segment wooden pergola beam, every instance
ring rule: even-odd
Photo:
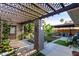
[[[22,19],[22,15],[16,14],[16,13],[12,13],[7,11],[1,10],[2,12],[0,12],[1,15],[5,15],[10,17],[6,17],[10,19],[13,17],[13,18],[17,18],[17,20],[16,21],[18,21],[21,20],[21,19],[18,18],[18,16],[21,16]],[[25,17],[23,16],[23,18],[26,18],[26,20],[25,21],[28,21],[28,20],[34,19],[33,17],[30,17],[28,18],[28,16],[26,16]],[[5,16],[0,16],[6,19]],[[18,15],[18,16],[15,17],[15,15]],[[8,13],[7,15],[6,13]],[[4,12],[4,13],[3,12]],[[11,15],[10,15],[11,14]],[[14,16],[14,17],[13,16]],[[22,20],[23,21],[23,20]]]
[[[62,12],[67,11],[71,9],[73,9],[79,7],[79,3],[74,3],[70,5],[65,7],[66,8],[62,8],[58,10],[57,10],[54,12],[49,13],[38,18],[37,18],[33,20],[40,19],[47,17],[52,16],[56,14],[58,14]]]
[[[54,12],[56,11],[53,7],[48,4],[50,3],[46,3],[46,5],[50,7]]]
[[[31,4],[40,9],[46,13],[49,13],[38,6],[35,4],[33,3]]]
[[[24,16],[26,15],[20,15],[18,12],[18,14],[10,11],[10,12],[2,10],[0,10],[6,13],[11,14],[22,16],[25,18],[25,16],[28,20],[29,18],[29,16],[32,20],[33,17],[32,17],[28,15]]]
[[[17,3],[20,5],[27,9],[28,9],[40,15],[44,15],[36,11],[31,9],[32,8],[29,8],[26,6],[20,3]]]
[[[39,17],[38,16],[31,13],[25,11],[14,6],[12,6],[6,3],[2,3],[6,5],[14,8],[21,11],[22,12],[28,13],[29,14],[35,17]]]
[[[62,12],[67,11],[71,9],[73,9],[79,7],[79,3],[74,3],[70,5],[65,7],[66,8],[62,8],[58,10],[57,10],[54,12],[49,13],[38,18],[34,19],[30,21],[27,22],[34,22],[32,21],[40,19],[47,17],[52,16],[56,14],[58,14]],[[26,23],[26,22],[22,22],[21,24]]]
[[[63,9],[65,7],[63,3],[60,3],[60,4],[62,7]]]

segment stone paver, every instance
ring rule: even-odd
[[[72,56],[72,49],[71,49],[68,47],[67,47],[53,43],[53,42],[57,41],[55,40],[56,41],[54,41],[50,43],[45,43],[43,51],[42,49],[41,52],[47,56]],[[58,40],[60,40],[64,39],[64,37],[57,39]],[[67,38],[65,38],[65,39],[66,39]]]
[[[46,45],[45,46],[44,48],[41,52],[47,56],[71,56],[72,54],[72,50],[68,47],[63,46],[52,43],[50,43]]]
[[[17,48],[26,47],[31,50],[32,49],[34,48],[34,44],[31,43],[26,40],[22,40],[20,41],[16,40],[12,40],[10,43],[10,46],[14,48]]]
[[[31,43],[24,39],[24,40],[19,41],[23,44],[23,45],[28,47],[28,49],[33,49],[34,48],[34,44]]]

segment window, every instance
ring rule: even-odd
[[[10,34],[15,34],[16,30],[16,27],[11,27],[10,32]]]

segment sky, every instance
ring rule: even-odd
[[[57,14],[53,16],[51,16],[47,18],[42,19],[46,22],[46,24],[57,25],[64,24],[65,20],[66,21],[70,21],[71,19],[67,12],[62,12],[64,13]],[[60,22],[60,18],[61,20],[63,17],[64,21],[64,22]]]

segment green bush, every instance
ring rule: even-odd
[[[26,35],[27,34],[23,33],[19,35],[18,34],[18,38],[19,40],[26,39]]]
[[[1,43],[2,47],[0,47],[0,53],[7,52],[8,51],[12,51],[8,48],[10,48],[9,43],[10,42],[9,39],[10,29],[11,25],[6,21],[4,21],[0,24],[4,27],[1,28],[3,29],[2,34],[2,38]]]
[[[0,53],[9,52],[10,52],[14,49],[9,46],[4,46],[4,44],[1,48],[0,46]]]
[[[23,33],[18,36],[20,40],[24,39],[28,39],[29,41],[34,38],[34,23],[27,23],[29,24],[24,24],[24,33]]]
[[[8,46],[9,46],[9,40],[7,39],[3,39],[1,43],[3,44],[1,45]]]
[[[52,41],[52,37],[53,29],[52,31],[53,27],[49,24],[44,23],[43,27],[44,29],[44,37],[45,41],[50,42]]]
[[[61,40],[58,40],[55,42],[54,43],[65,46],[69,46],[69,42]]]
[[[8,22],[4,21],[3,20],[3,24],[1,25],[3,25],[2,38],[2,43],[1,41],[2,45],[3,45],[6,46],[4,45],[9,46],[9,40],[8,40],[10,32],[10,26]]]

